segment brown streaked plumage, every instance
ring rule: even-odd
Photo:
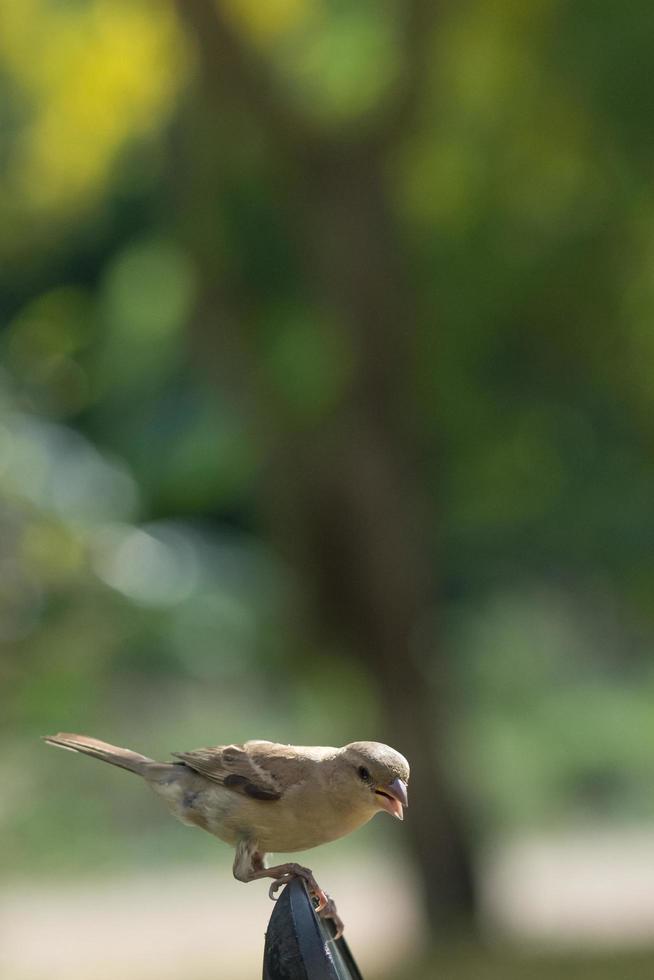
[[[274,878],[270,893],[295,876],[303,877],[318,900],[318,911],[335,920],[339,935],[343,928],[333,903],[320,888],[310,870],[292,862],[266,868],[266,853],[300,851],[346,836],[382,809],[403,820],[403,807],[407,805],[408,761],[391,747],[377,742],[356,742],[342,747],[294,746],[254,739],[241,745],[216,746],[173,754],[176,762],[160,763],[142,755],[86,736],[62,733],[44,738],[49,744],[79,752],[139,774],[165,802],[174,816],[187,825],[199,827],[235,847],[234,877],[245,882],[265,877]]]

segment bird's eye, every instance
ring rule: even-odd
[[[366,767],[362,766],[358,768],[358,773],[361,779],[365,781],[370,781],[370,775],[369,771]]]

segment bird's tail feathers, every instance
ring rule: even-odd
[[[149,767],[156,764],[152,759],[130,750],[112,745],[91,737],[68,733],[60,733],[56,735],[43,737],[45,742],[54,746],[81,753],[122,768],[143,775]]]

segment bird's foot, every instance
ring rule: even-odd
[[[287,884],[294,878],[301,878],[306,882],[310,895],[317,900],[316,911],[321,914],[329,908],[331,900],[321,888],[316,881],[311,870],[295,863],[291,863],[280,867],[281,874],[275,878],[269,889],[269,894],[272,899],[276,900],[276,891],[283,885]]]
[[[327,904],[319,913],[322,918],[333,920],[335,933],[333,938],[336,940],[342,937],[344,929],[344,924],[337,912],[335,903],[331,897],[327,896]]]

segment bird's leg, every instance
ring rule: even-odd
[[[276,898],[275,892],[283,885],[298,877],[303,879],[307,884],[310,894],[318,900],[317,912],[321,912],[328,907],[330,899],[320,887],[315,879],[311,870],[296,863],[286,863],[266,869],[262,861],[254,863],[247,878],[248,881],[269,877],[275,879],[268,890],[272,899]]]
[[[333,919],[336,929],[336,939],[343,933],[343,923],[337,913],[335,904],[320,887],[315,879],[311,870],[293,862],[286,863],[269,868],[265,868],[265,856],[258,848],[255,842],[244,840],[237,845],[233,869],[234,877],[245,882],[270,877],[274,879],[269,890],[270,897],[274,899],[276,890],[296,877],[302,878],[307,884],[310,894],[318,900],[316,910],[322,917]]]
[[[316,911],[321,912],[328,907],[329,899],[325,892],[321,889],[314,877],[311,870],[296,863],[291,862],[254,872],[252,878],[271,877],[275,879],[269,889],[270,897],[274,899],[276,891],[283,885],[298,877],[303,879],[306,883],[310,894],[318,900]]]
[[[275,899],[275,893],[281,886],[290,882],[294,877],[301,877],[307,884],[310,895],[316,899],[318,903],[315,907],[315,911],[323,918],[331,919],[334,923],[336,940],[343,934],[344,925],[336,910],[336,906],[334,902],[320,887],[316,881],[311,870],[296,863],[287,863],[270,868],[264,868],[253,873],[252,878],[259,878],[270,876],[275,878],[269,889],[270,898]]]

